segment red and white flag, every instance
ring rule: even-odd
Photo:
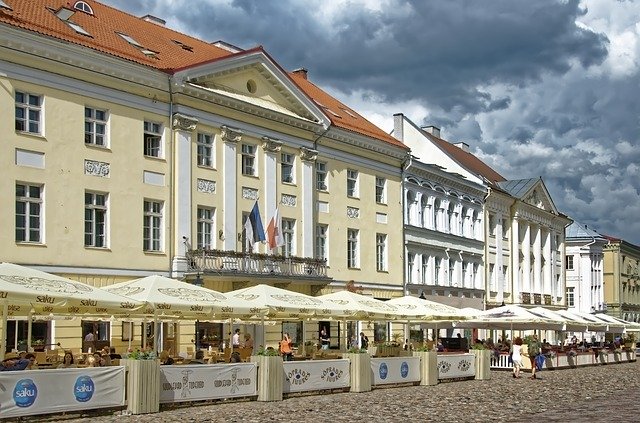
[[[276,207],[275,213],[268,225],[266,230],[267,234],[267,243],[270,249],[274,249],[284,245],[284,239],[282,233],[282,220],[279,213],[279,211]]]

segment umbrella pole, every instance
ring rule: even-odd
[[[133,321],[130,321],[129,324],[129,333],[128,346],[128,350],[131,350],[131,347],[133,335]]]
[[[146,316],[143,320],[142,339],[142,343],[143,349],[146,348],[147,336],[147,321]]]
[[[32,350],[32,320],[33,314],[30,310],[28,314],[27,329],[27,352],[31,352]]]
[[[266,333],[264,319],[264,313],[263,315],[262,313],[261,318],[262,336],[263,346],[266,350]]]
[[[8,307],[8,303],[3,301],[2,322],[2,329],[0,332],[0,361],[4,360],[6,349],[7,321]]]

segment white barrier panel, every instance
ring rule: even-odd
[[[474,354],[439,354],[437,358],[438,376],[439,379],[461,378],[468,377],[475,377],[476,372],[475,369],[475,358]]]
[[[336,360],[291,361],[283,363],[285,376],[283,390],[284,393],[332,389],[345,388],[350,386],[350,361],[347,359],[338,359]]]
[[[372,385],[377,385],[398,383],[417,382],[421,381],[420,370],[420,357],[410,357],[405,357],[371,358],[371,366],[373,373]]]
[[[160,403],[166,403],[249,396],[257,395],[257,367],[255,363],[236,363],[234,364],[204,365],[176,365],[160,367],[160,380],[161,384],[160,397]]]
[[[1,418],[94,409],[125,406],[125,370],[123,366],[114,367],[43,370],[31,370],[0,372],[0,414]]]

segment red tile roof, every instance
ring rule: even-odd
[[[435,142],[438,146],[452,157],[461,165],[473,173],[482,177],[483,177],[497,187],[497,182],[507,181],[506,179],[482,161],[472,154],[463,150],[459,147],[429,133],[425,132],[427,136]]]
[[[196,65],[214,61],[233,55],[233,53],[209,43],[135,16],[95,1],[84,0],[94,10],[92,15],[73,9],[76,0],[4,0],[13,10],[0,9],[0,22],[88,48],[169,73]],[[400,142],[301,76],[290,72],[290,77],[306,94],[320,105],[336,127],[378,139],[399,147],[406,147]],[[55,12],[63,7],[76,11],[68,20],[83,28],[91,37],[80,34],[56,16]],[[156,52],[151,56],[145,55],[142,50],[126,41],[118,33],[124,34],[132,38],[146,50]]]

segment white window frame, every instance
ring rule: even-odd
[[[150,199],[144,199],[143,212],[143,251],[148,252],[163,252],[163,240],[164,204],[162,201]]]
[[[316,171],[316,189],[320,191],[328,191],[328,179],[327,162],[316,161],[315,169]]]
[[[281,155],[281,181],[284,183],[288,183],[292,184],[295,183],[295,171],[294,173],[295,156],[292,154],[283,152]]]
[[[387,257],[388,250],[387,245],[387,234],[376,233],[376,270],[379,272],[385,272],[388,270],[387,265],[388,262]]]
[[[242,156],[241,167],[242,174],[248,176],[256,176],[256,166],[257,162],[256,157],[256,146],[251,144],[247,144],[243,143],[241,147]]]
[[[84,141],[86,145],[107,148],[109,147],[108,132],[108,117],[109,115],[107,110],[85,106],[85,112],[84,116],[85,124],[85,128]],[[99,112],[103,114],[103,118],[101,120],[98,116]],[[103,130],[102,134],[97,133],[99,128]]]
[[[421,266],[422,268],[422,278],[421,282],[424,284],[428,284],[429,270],[429,264],[430,258],[428,255],[424,254],[423,253],[421,261],[422,260]]]
[[[441,276],[442,260],[444,260],[440,257],[436,256],[434,260],[434,284],[439,286],[439,282],[441,281]]]
[[[566,290],[567,307],[575,307],[575,288],[573,287],[567,287]]]
[[[568,270],[573,271],[574,269],[574,256],[572,255],[566,255],[565,258],[565,270]]]
[[[201,249],[213,249],[215,241],[215,209],[208,207],[198,206],[197,211],[197,239],[196,248]]]
[[[42,135],[44,130],[43,101],[43,96],[30,93],[23,91],[15,91],[15,130],[18,132],[38,135]],[[18,110],[22,110],[23,114],[22,118],[18,118]],[[31,118],[32,113],[37,114],[37,118],[33,119]],[[32,104],[31,99],[37,99],[37,104]],[[22,101],[18,101],[18,97],[19,95],[23,97]],[[19,127],[19,121],[23,127],[21,130]],[[31,126],[35,124],[35,128]]]
[[[353,198],[359,198],[359,188],[358,184],[359,178],[359,171],[352,169],[347,169],[347,196]]]
[[[109,197],[108,193],[89,191],[85,191],[84,207],[85,211],[84,220],[84,246],[92,248],[108,248],[108,236],[109,230],[108,221]]]
[[[163,142],[163,125],[160,123],[148,121],[144,120],[143,150],[143,154],[145,157],[162,158],[164,153]]]
[[[387,204],[387,188],[386,190],[387,183],[387,179],[382,177],[377,177],[376,175],[375,182],[375,188],[376,192],[375,195],[376,199],[376,203],[381,204]]]
[[[214,141],[214,136],[211,134],[198,132],[197,135],[197,165],[202,167],[211,168],[215,168]]]
[[[316,227],[316,237],[315,248],[316,246],[315,256],[317,259],[321,259],[328,260],[328,225],[318,224]]]
[[[359,256],[359,229],[348,228],[347,231],[347,267],[351,269],[360,269]]]
[[[16,203],[15,216],[15,241],[18,243],[24,243],[43,244],[44,240],[44,219],[43,215],[44,207],[44,186],[40,184],[19,183],[19,182],[15,184]],[[18,237],[18,224],[17,220],[19,215],[17,209],[18,203],[24,204],[24,214],[19,214],[24,217],[24,226],[19,229],[24,232],[23,240]],[[31,196],[31,188],[37,188],[39,196],[35,197]],[[18,187],[24,187],[24,195],[18,195]],[[30,226],[33,222],[35,227]],[[37,208],[37,211],[32,208]]]
[[[295,256],[296,252],[295,233],[296,221],[293,219],[288,219],[282,218],[282,234],[284,241],[283,252],[286,257],[290,257]]]

